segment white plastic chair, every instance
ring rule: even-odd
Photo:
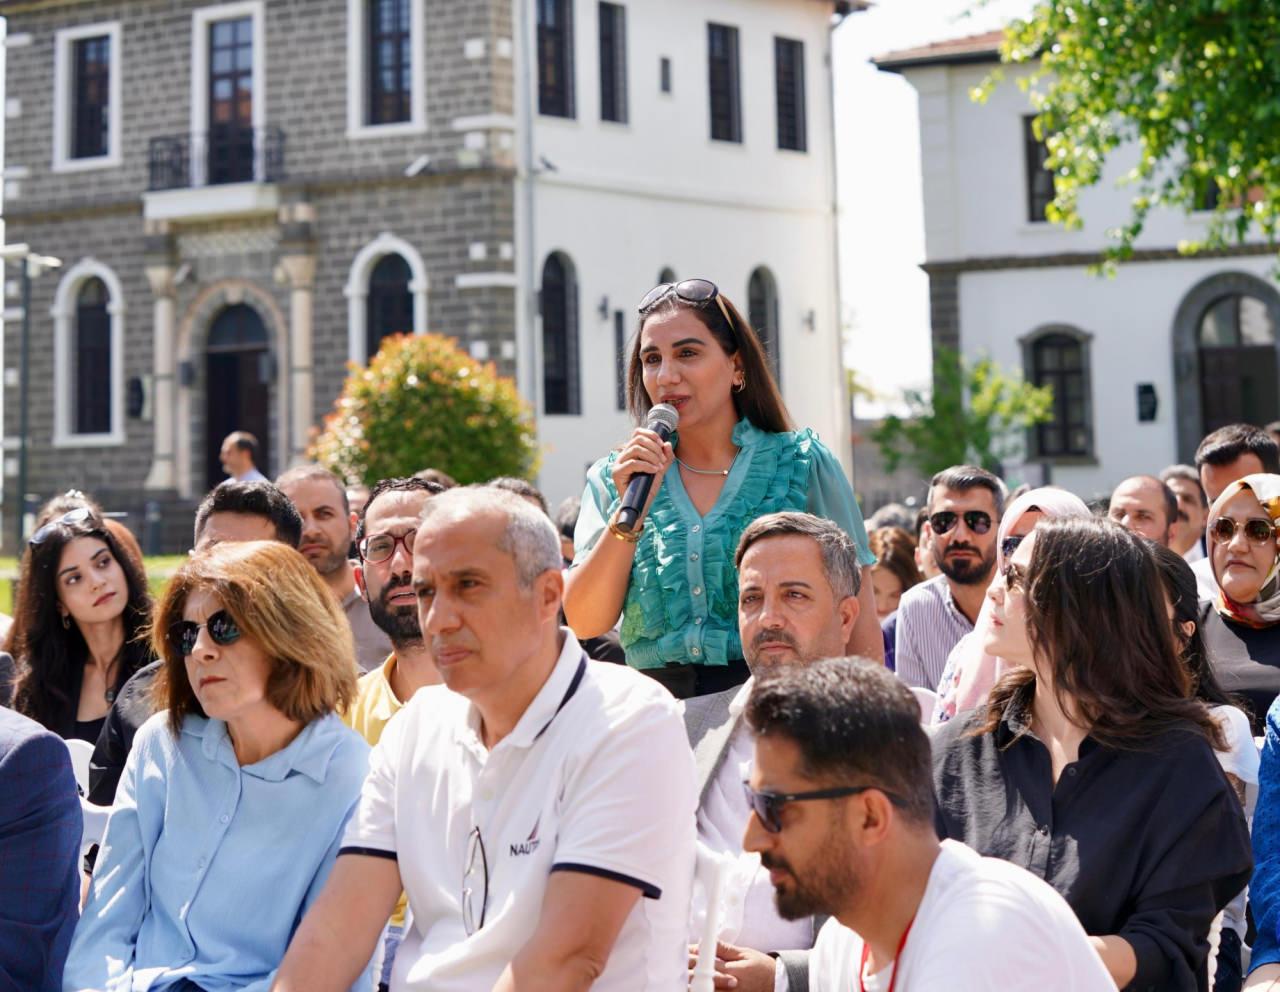
[[[915,696],[921,712],[921,723],[927,726],[932,723],[934,713],[939,702],[939,698],[936,692],[925,687],[911,687],[911,691]]]
[[[83,815],[83,830],[80,849],[82,858],[93,845],[101,844],[111,812],[111,807],[94,804],[82,797],[80,801]]]
[[[92,744],[78,739],[68,739],[64,741],[68,749],[76,782],[82,796],[87,796],[89,792],[89,767],[94,748]]]

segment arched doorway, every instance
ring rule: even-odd
[[[266,328],[260,315],[252,306],[235,304],[224,308],[212,322],[206,347],[206,486],[211,488],[226,478],[219,459],[220,443],[231,432],[241,430],[254,434],[259,442],[259,470],[268,476],[272,476],[270,433],[269,397],[274,372]]]
[[[1276,325],[1263,299],[1251,294],[1233,291],[1210,303],[1201,314],[1197,335],[1200,363],[1200,385],[1204,434],[1234,423],[1265,424],[1275,419],[1280,412],[1276,351]]]

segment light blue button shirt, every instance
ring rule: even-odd
[[[166,725],[167,713],[159,713],[140,727],[119,785],[87,905],[77,927],[64,974],[64,992],[88,989],[121,992],[160,990],[186,978],[209,992],[266,992],[302,916],[317,897],[334,863],[347,819],[356,805],[367,768],[368,744],[331,714],[311,722],[286,748],[253,765],[239,766],[224,722],[189,715],[176,739]],[[370,988],[367,974],[356,987]]]

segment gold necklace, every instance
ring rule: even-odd
[[[696,474],[702,475],[727,477],[731,470],[741,449],[735,455],[729,467],[722,470],[705,470],[692,467],[676,456],[676,461],[684,468]]]

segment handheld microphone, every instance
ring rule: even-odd
[[[630,533],[635,527],[648,499],[654,478],[652,473],[637,473],[629,480],[617,518],[617,528]],[[677,427],[679,416],[677,410],[669,404],[657,404],[650,409],[644,427],[655,432],[663,442],[667,442]]]

